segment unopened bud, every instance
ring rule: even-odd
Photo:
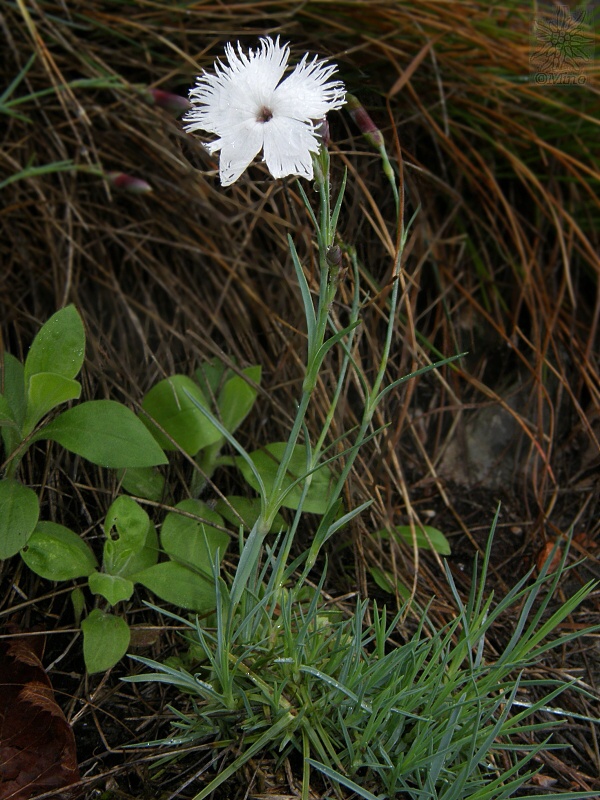
[[[337,244],[332,246],[328,247],[326,254],[326,260],[329,265],[334,268],[339,269],[342,264],[342,253],[341,249]]]
[[[143,180],[124,173],[123,172],[107,172],[105,176],[110,185],[117,189],[129,192],[135,194],[145,194],[153,191],[152,187],[147,182]]]
[[[350,93],[346,93],[346,102],[345,106],[358,128],[365,138],[374,148],[379,149],[384,146],[384,141],[383,136],[364,107],[356,97]]]
[[[156,88],[144,88],[142,91],[143,98],[152,105],[159,106],[175,116],[178,116],[191,108],[191,104],[188,99],[182,96]]]
[[[330,132],[328,121],[325,116],[315,127],[315,132],[321,139],[324,146],[327,147],[331,143]]]

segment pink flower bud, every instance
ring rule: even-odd
[[[121,172],[114,171],[106,173],[105,177],[110,185],[117,189],[129,192],[135,194],[145,194],[153,191],[152,187],[145,181]]]
[[[326,117],[323,117],[318,123],[315,127],[315,132],[321,139],[324,146],[327,147],[331,142],[329,125],[328,121]]]
[[[151,105],[155,105],[164,109],[175,116],[178,116],[192,107],[188,99],[182,96],[175,94],[156,88],[145,89],[142,92],[143,96]]]
[[[350,93],[346,93],[346,102],[345,106],[360,131],[370,144],[374,147],[378,149],[384,146],[384,140],[381,132],[377,127],[364,107],[356,97]]]

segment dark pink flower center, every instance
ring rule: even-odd
[[[263,106],[260,110],[257,116],[257,121],[263,123],[269,122],[273,117],[273,113],[267,106]]]

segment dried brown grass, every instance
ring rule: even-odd
[[[261,165],[228,191],[220,190],[208,155],[167,113],[148,104],[138,87],[152,85],[185,94],[199,68],[210,65],[227,39],[279,32],[301,53],[305,48],[335,58],[348,88],[362,99],[384,131],[391,154],[402,152],[408,212],[420,206],[404,259],[405,290],[389,370],[390,380],[442,355],[470,351],[465,361],[413,382],[387,399],[377,422],[392,425],[366,449],[348,488],[347,503],[376,500],[330,557],[336,567],[329,592],[372,591],[368,568],[377,563],[423,599],[444,592],[434,560],[371,535],[391,523],[434,524],[452,539],[457,578],[466,588],[473,551],[482,547],[497,500],[504,501],[494,568],[500,590],[532,563],[545,544],[575,528],[574,551],[597,569],[599,436],[598,285],[599,162],[592,146],[598,131],[598,72],[590,68],[586,85],[567,94],[520,80],[528,71],[530,10],[512,3],[281,2],[109,3],[20,2],[0,8],[4,86],[36,55],[17,94],[56,89],[19,107],[30,121],[7,117],[0,159],[2,178],[28,165],[66,160],[143,177],[154,188],[150,196],[125,195],[86,171],[60,172],[13,183],[3,190],[0,291],[4,348],[22,356],[41,322],[63,303],[75,301],[86,322],[89,341],[84,376],[86,397],[111,397],[135,406],[155,381],[174,372],[190,373],[201,360],[215,356],[263,366],[264,392],[240,436],[248,448],[285,437],[302,378],[303,322],[285,237],[291,233],[314,281],[313,234],[293,180],[271,182]],[[393,253],[393,204],[378,162],[343,115],[332,120],[334,174],[349,170],[348,191],[340,234],[357,246],[363,268],[365,311],[355,355],[372,375],[381,350]],[[164,700],[161,688],[139,692],[130,715],[131,693],[110,680],[97,683],[62,676],[72,695],[69,711],[82,732],[89,725],[105,743],[105,754],[89,761],[90,775],[119,775],[113,750],[126,740],[150,738],[159,730]],[[51,452],[33,454],[25,478],[43,493],[45,516],[78,528],[93,541],[116,489],[115,478]],[[516,479],[491,486],[475,474],[469,485],[453,481],[450,447],[465,464],[464,442],[473,416],[494,405],[514,420]],[[48,593],[13,563],[3,565],[3,616],[19,611],[26,624],[56,619],[66,637],[75,636],[64,591]],[[568,785],[583,789],[600,769],[599,745],[586,728],[571,725],[574,753],[557,764],[549,753],[546,769]],[[355,423],[359,385],[350,387],[333,432],[338,435]],[[311,418],[311,430],[320,429],[332,381],[325,371]],[[145,644],[160,656],[176,641],[166,628]],[[442,594],[433,610],[441,625],[452,611]],[[592,652],[578,655],[590,681],[597,672]],[[127,616],[143,630],[149,612],[133,606]],[[67,88],[81,78],[104,80],[105,88]],[[236,487],[234,474],[216,476],[220,492]],[[182,462],[172,476],[184,488],[189,476]],[[353,287],[342,287],[338,311],[342,316]]]

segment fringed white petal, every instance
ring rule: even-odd
[[[236,181],[262,149],[264,140],[264,126],[256,123],[252,126],[244,126],[244,131],[240,128],[231,135],[220,140],[219,148],[221,149],[219,164],[220,179],[223,186],[228,186]]]
[[[302,60],[293,71],[275,90],[273,94],[273,104],[278,114],[301,120],[318,120],[324,117],[329,110],[341,108],[345,101],[345,88],[340,81],[328,81],[337,68],[315,58],[310,63],[306,54]]]
[[[310,128],[303,122],[287,118],[274,118],[265,126],[264,145],[264,159],[272,176],[276,178],[280,178],[290,175],[297,175],[311,180],[313,176],[312,152],[317,152],[319,148],[319,141]]]
[[[309,61],[307,54],[287,78],[282,81],[289,58],[289,45],[265,36],[257,49],[244,52],[239,41],[236,48],[230,43],[225,47],[226,63],[216,60],[214,74],[203,72],[190,93],[191,108],[184,118],[186,131],[193,132],[200,130],[215,134],[219,138],[205,145],[211,154],[220,150],[220,177],[223,185],[230,185],[240,176],[264,145],[264,158],[273,177],[299,175],[311,179],[313,175],[311,153],[318,150],[319,140],[314,131],[314,121],[324,118],[329,110],[340,108],[344,102],[345,90],[341,82],[330,80],[337,67],[315,57]]]

